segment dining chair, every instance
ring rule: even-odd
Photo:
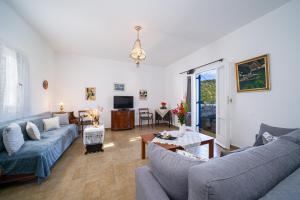
[[[143,120],[147,120],[148,122],[148,127],[150,124],[150,119],[151,121],[151,125],[153,128],[153,113],[149,112],[149,108],[139,108],[139,124],[140,128],[142,128],[142,124]]]

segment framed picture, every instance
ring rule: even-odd
[[[117,91],[125,91],[125,84],[115,83],[114,84],[114,90]]]
[[[95,101],[96,99],[96,88],[94,87],[89,87],[85,88],[85,96],[87,101]]]
[[[143,89],[139,91],[139,96],[141,100],[146,100],[147,98],[147,94],[148,96],[147,92],[148,91]]]
[[[235,65],[236,76],[237,86],[237,92],[257,91],[270,90],[269,63],[269,56],[267,55],[264,55],[257,57],[237,63]]]

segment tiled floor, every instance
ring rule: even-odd
[[[104,152],[84,155],[85,150],[82,143],[81,137],[74,142],[71,146],[62,156],[53,167],[51,176],[41,184],[34,183],[26,183],[8,186],[0,188],[0,199],[6,200],[15,199],[29,200],[40,199],[53,199],[57,200],[62,199],[111,199],[118,200],[135,199],[135,185],[134,172],[135,168],[147,164],[147,160],[141,160],[140,155],[140,139],[139,135],[155,132],[167,129],[167,126],[162,125],[154,128],[146,127],[142,129],[136,128],[132,130],[115,132],[106,130]],[[207,156],[207,145],[197,149],[198,154],[202,156]],[[215,155],[218,155],[219,148],[215,145]]]

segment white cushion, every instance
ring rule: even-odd
[[[54,113],[53,116],[55,117],[59,117],[59,121],[60,125],[68,125],[69,123],[69,117],[68,113]]]
[[[54,118],[44,119],[43,118],[44,127],[44,131],[48,131],[53,130],[59,128],[60,128],[59,121],[59,117],[52,117]]]
[[[35,124],[31,122],[27,122],[26,128],[27,134],[31,139],[36,140],[40,140],[40,132],[39,130]]]
[[[24,139],[23,134],[19,125],[15,123],[11,123],[10,125],[3,130],[3,141],[5,148],[8,153],[9,156],[13,155],[15,153],[21,148],[24,143]]]

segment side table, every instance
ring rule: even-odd
[[[90,125],[86,127],[83,132],[83,144],[85,145],[86,149],[86,150],[85,154],[95,152],[104,151],[103,149],[103,145],[105,132],[104,125],[96,126],[95,126]]]

